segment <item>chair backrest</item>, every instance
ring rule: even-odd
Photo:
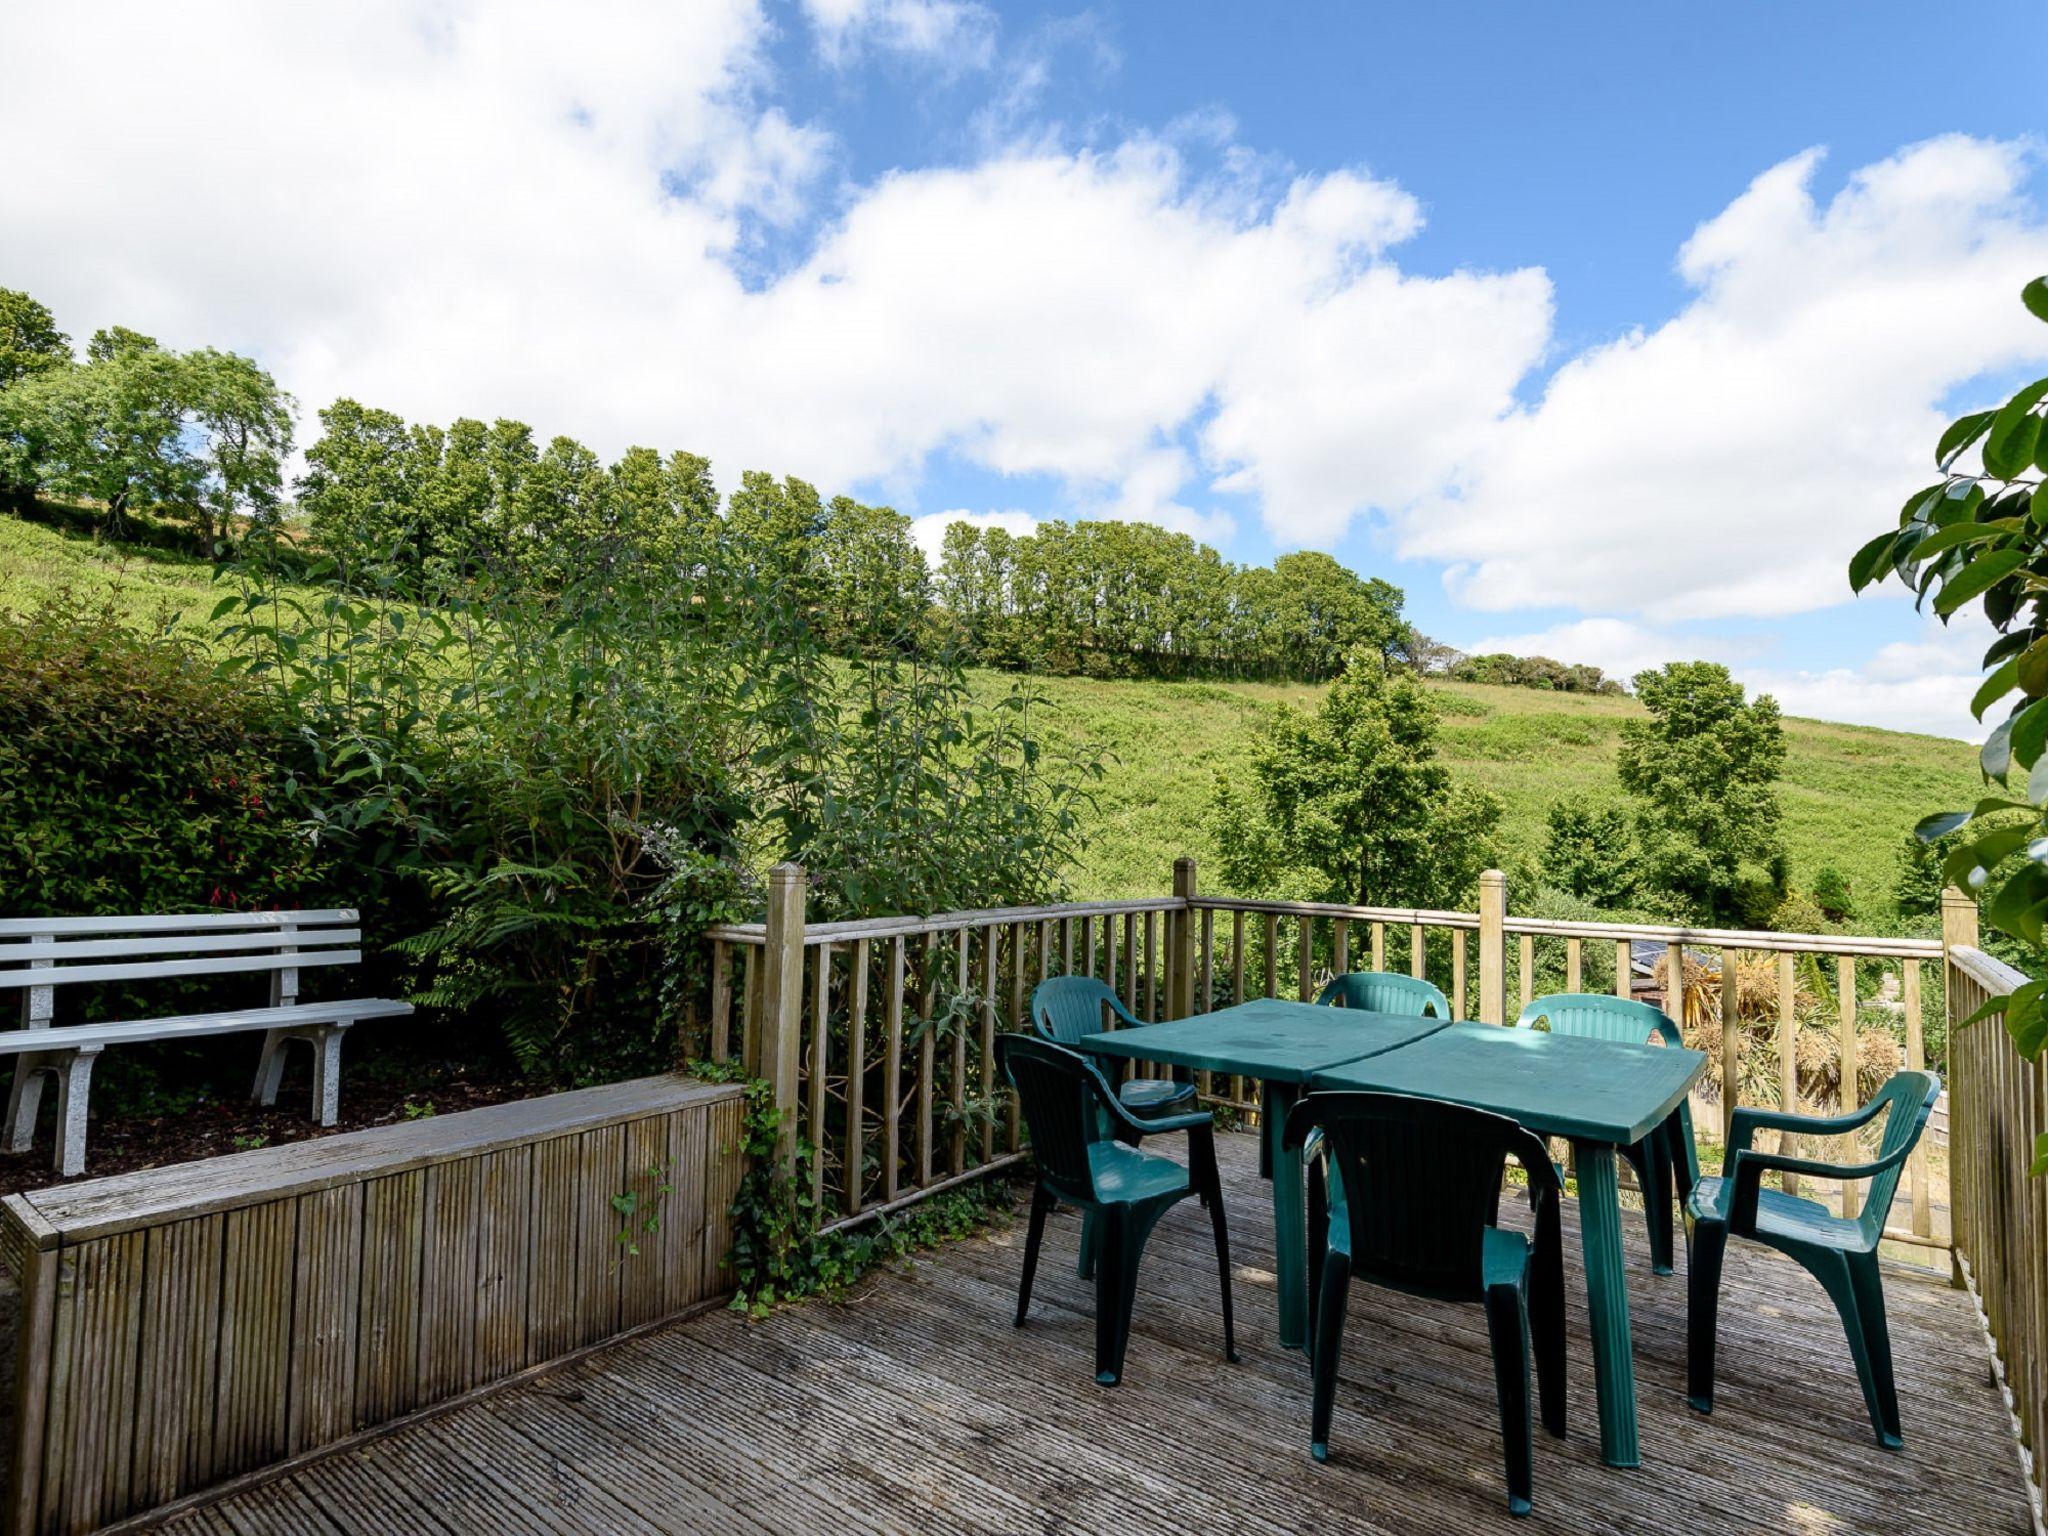
[[[1911,1149],[1922,1133],[1942,1089],[1938,1076],[1928,1071],[1902,1071],[1893,1075],[1880,1089],[1874,1099],[1888,1101],[1877,1157],[1882,1158]],[[1866,1240],[1874,1247],[1882,1235],[1903,1167],[1902,1163],[1872,1177],[1858,1221]]]
[[[1016,1091],[1030,1137],[1033,1158],[1045,1184],[1064,1197],[1091,1202],[1096,1198],[1089,1152],[1103,1107],[1114,1097],[1094,1064],[1076,1051],[1032,1035],[1011,1032],[998,1038],[998,1056],[1004,1073]]]
[[[1354,1272],[1379,1283],[1442,1299],[1477,1300],[1483,1295],[1482,1250],[1485,1228],[1496,1224],[1504,1161],[1515,1157],[1538,1187],[1557,1191],[1557,1176],[1542,1139],[1507,1117],[1439,1100],[1403,1095],[1348,1091],[1313,1093],[1303,1098],[1289,1115],[1285,1138],[1295,1146],[1318,1126],[1341,1179],[1348,1210]]]
[[[1032,1024],[1040,1038],[1071,1047],[1084,1037],[1112,1027],[1104,1016],[1105,1005],[1116,1015],[1119,1027],[1139,1022],[1123,1005],[1111,987],[1101,980],[1084,976],[1061,976],[1042,981],[1033,991],[1031,1003]]]
[[[297,1001],[300,969],[361,963],[359,914],[350,908],[237,913],[0,919],[0,990],[23,989],[22,1026],[43,1027],[53,1023],[56,986],[200,977],[241,972],[269,972],[272,1004],[283,1006]]]
[[[1432,1016],[1449,1020],[1453,1012],[1444,993],[1428,981],[1395,973],[1365,971],[1336,976],[1324,986],[1317,998],[1319,1004],[1391,1014],[1414,1016]]]
[[[1649,1004],[1605,994],[1563,993],[1536,997],[1522,1009],[1514,1027],[1532,1029],[1540,1021],[1547,1022],[1550,1032],[1618,1043],[1646,1044],[1655,1038],[1668,1045],[1683,1045],[1681,1029],[1667,1014]]]

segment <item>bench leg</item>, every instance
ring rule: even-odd
[[[55,1070],[42,1058],[33,1053],[17,1056],[5,1123],[5,1147],[9,1153],[25,1152],[32,1147],[45,1078]]]
[[[332,1127],[337,1123],[341,1070],[341,1049],[343,1039],[350,1025],[347,1021],[318,1029],[312,1041],[314,1052],[314,1072],[312,1092],[312,1110],[322,1127]]]
[[[285,1044],[290,1039],[299,1037],[293,1031],[282,1029],[271,1029],[266,1032],[250,1102],[259,1106],[268,1107],[275,1105],[285,1065]]]
[[[101,1048],[93,1046],[67,1053],[71,1059],[57,1068],[59,1091],[57,1111],[55,1166],[63,1177],[75,1177],[84,1171],[87,1130],[87,1113],[92,1069]]]

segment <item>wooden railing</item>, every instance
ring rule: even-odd
[[[712,928],[709,1047],[714,1060],[738,1059],[770,1083],[783,1116],[785,1165],[794,1169],[799,1142],[807,1151],[804,1173],[822,1226],[828,1229],[885,1213],[1017,1160],[1020,1130],[1016,1108],[995,1067],[996,1034],[1024,1028],[1030,990],[1047,977],[1079,973],[1107,980],[1141,1021],[1178,1017],[1185,1009],[1167,971],[1167,955],[1181,948],[1182,897],[997,909],[806,924],[803,871],[784,864],[771,872],[768,921]]]
[[[1710,1087],[1697,1105],[1702,1133],[1718,1141],[1738,1101],[1829,1113],[1861,1102],[1865,1024],[1896,1019],[1897,1060],[1912,1069],[1930,1064],[1922,1017],[1924,964],[1941,961],[1945,942],[1975,942],[1975,906],[1957,895],[1944,907],[1944,939],[1808,934],[1552,920],[1510,914],[1506,879],[1496,870],[1482,875],[1478,912],[1200,896],[1192,859],[1177,860],[1171,896],[806,924],[804,872],[791,864],[771,872],[767,921],[710,930],[709,1051],[769,1080],[784,1117],[784,1164],[808,1148],[805,1174],[823,1226],[864,1220],[1014,1160],[1020,1126],[992,1059],[995,1034],[1024,1027],[1031,988],[1050,975],[1083,974],[1107,979],[1140,1020],[1174,1018],[1262,995],[1309,999],[1327,976],[1354,969],[1397,970],[1436,981],[1459,1016],[1504,1024],[1540,992],[1594,990],[1652,994],[1695,1027],[1742,1012],[1737,961],[1768,954],[1771,1016],[1757,1021],[1754,970],[1748,986],[1750,1022],[1721,1032],[1717,1081],[1737,1084],[1733,1094]],[[1905,1211],[1886,1234],[1947,1266],[1949,1235],[1941,1171],[1924,1144],[1909,1164]],[[1832,1035],[1816,1066],[1811,1032],[1804,1081],[1799,1060],[1800,1025],[1819,1007],[1833,1016]],[[1242,1081],[1204,1079],[1198,1085],[1210,1101],[1252,1115],[1255,1096]],[[1806,1189],[1854,1216],[1860,1189]],[[1638,945],[1661,951],[1648,976],[1637,972]],[[1858,1001],[1880,977],[1892,1001]]]
[[[1951,947],[1946,967],[1947,1003],[1951,1029],[1951,1088],[1955,1120],[1953,1186],[1956,1269],[1976,1300],[1993,1348],[1994,1370],[2012,1412],[2039,1530],[2043,1498],[2043,1459],[2048,1453],[2048,1181],[2029,1173],[2038,1137],[2048,1130],[2048,1067],[2020,1056],[1997,1013],[1967,1027],[1961,1023],[1988,1002],[2007,996],[2027,978],[1969,944]]]

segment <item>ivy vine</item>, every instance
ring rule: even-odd
[[[729,1151],[744,1158],[746,1169],[729,1210],[732,1220],[731,1270],[735,1288],[731,1309],[761,1318],[778,1304],[808,1297],[838,1295],[878,1264],[970,1234],[1013,1208],[1008,1181],[985,1179],[932,1197],[893,1215],[880,1216],[858,1229],[820,1232],[816,1205],[809,1194],[808,1168],[815,1149],[799,1134],[794,1177],[777,1176],[777,1152],[785,1115],[773,1103],[771,1084],[748,1076],[738,1062],[693,1061],[687,1070],[701,1080],[743,1085],[744,1101],[740,1139]]]

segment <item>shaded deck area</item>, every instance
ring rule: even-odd
[[[1720,1398],[1710,1419],[1684,1404],[1685,1281],[1650,1275],[1640,1220],[1626,1221],[1644,1465],[1624,1472],[1600,1464],[1574,1205],[1566,1203],[1571,1433],[1560,1443],[1537,1430],[1535,1517],[1512,1523],[1506,1515],[1490,1361],[1481,1309],[1435,1305],[1360,1286],[1354,1293],[1329,1464],[1310,1461],[1306,1364],[1274,1343],[1270,1211],[1251,1136],[1219,1137],[1234,1248],[1241,1365],[1223,1363],[1206,1217],[1189,1201],[1163,1221],[1147,1253],[1125,1385],[1107,1392],[1091,1383],[1092,1293],[1072,1272],[1079,1222],[1067,1212],[1051,1224],[1030,1328],[1011,1329],[1022,1221],[873,1277],[843,1303],[796,1306],[751,1326],[722,1311],[675,1324],[170,1518],[164,1531],[389,1536],[393,1532],[1106,1532],[1430,1531],[2004,1533],[2031,1529],[2009,1427],[1966,1296],[1895,1272],[1887,1280],[1907,1446],[1895,1455],[1874,1445],[1838,1326],[1818,1286],[1788,1263],[1750,1244],[1731,1244],[1724,1300]]]

